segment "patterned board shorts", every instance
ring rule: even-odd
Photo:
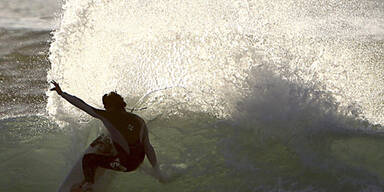
[[[130,147],[131,151],[130,155],[126,154],[123,150],[119,145],[114,145],[111,138],[108,135],[102,134],[95,140],[90,145],[97,150],[93,153],[92,158],[102,164],[99,166],[109,169],[120,171],[130,171],[136,169],[142,162],[144,158],[145,152],[144,154],[143,148]],[[88,157],[91,157],[91,154],[88,154]]]
[[[117,154],[115,147],[113,145],[112,140],[109,135],[101,134],[98,138],[93,141],[90,145],[92,147],[95,149],[96,149],[94,153],[106,155],[110,155],[112,156]]]

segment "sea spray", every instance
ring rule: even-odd
[[[176,111],[181,110],[203,111],[221,117],[231,116],[235,103],[247,96],[248,85],[245,80],[253,67],[265,65],[286,78],[302,83],[314,82],[322,85],[321,89],[331,92],[336,99],[345,106],[355,105],[362,109],[361,118],[367,118],[376,123],[381,123],[383,102],[381,97],[382,85],[382,43],[370,38],[373,32],[360,29],[359,26],[369,19],[371,24],[380,23],[383,18],[374,15],[381,10],[365,6],[365,2],[354,2],[363,7],[357,10],[352,2],[343,2],[341,6],[334,7],[331,1],[323,4],[303,2],[299,3],[289,2],[282,4],[276,1],[265,2],[251,1],[193,1],[99,1],[95,0],[73,1],[69,0],[65,3],[60,28],[54,32],[54,40],[50,49],[50,60],[52,65],[48,75],[48,80],[54,79],[61,83],[63,89],[78,96],[91,104],[101,107],[101,96],[107,92],[116,90],[125,96],[133,104],[141,97],[153,91],[176,87],[174,92],[164,101],[157,101],[155,108],[167,108],[167,102],[177,103]],[[56,111],[61,109],[63,113],[81,115],[77,113],[68,113],[71,109],[53,94],[48,92],[48,112],[57,118],[61,115]],[[351,14],[357,22],[351,22],[346,18]],[[328,11],[341,17],[327,16]]]

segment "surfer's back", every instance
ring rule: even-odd
[[[108,120],[124,137],[130,146],[132,145],[136,145],[140,143],[140,134],[142,130],[145,123],[143,119],[137,115],[129,112],[123,111],[114,111],[112,112],[103,110],[100,114]]]

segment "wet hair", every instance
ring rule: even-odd
[[[126,107],[126,103],[124,102],[123,97],[115,92],[111,92],[107,94],[106,94],[102,97],[102,101],[105,107],[110,107],[116,109],[124,109]]]

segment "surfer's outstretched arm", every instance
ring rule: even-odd
[[[55,91],[66,100],[73,105],[89,114],[90,115],[96,118],[99,118],[100,120],[100,114],[99,116],[98,111],[102,111],[89,105],[79,98],[62,91],[59,85],[59,84],[54,81],[51,81],[51,82],[55,87],[50,89],[51,91]]]

